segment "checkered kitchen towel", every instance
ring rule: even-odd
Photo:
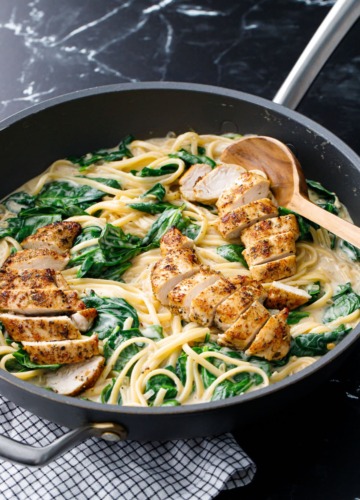
[[[15,465],[0,459],[0,499],[43,500],[58,499],[72,500],[119,499],[132,500],[158,499],[171,500],[199,499],[204,500],[213,498],[222,490],[243,486],[251,482],[257,468],[238,445],[230,433],[218,437],[159,442],[139,443],[134,441],[110,444],[102,440],[93,438],[89,439],[50,464],[38,469]],[[45,446],[67,430],[55,424],[46,422],[27,411],[22,409],[0,396],[0,433],[9,437],[32,445]]]

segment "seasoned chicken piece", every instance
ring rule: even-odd
[[[172,227],[164,234],[160,241],[160,250],[162,255],[167,256],[169,252],[180,250],[185,248],[192,249],[194,248],[194,242],[189,238],[183,235],[180,230],[175,227]]]
[[[71,318],[73,322],[80,331],[81,332],[86,332],[92,327],[93,323],[97,316],[97,310],[94,308],[87,308],[89,309],[84,309],[73,314],[72,314]]]
[[[309,301],[311,297],[306,291],[295,287],[278,282],[274,281],[271,285],[267,290],[268,296],[265,303],[266,307],[270,309],[282,309],[286,307],[290,310],[295,309],[303,305]]]
[[[254,340],[246,351],[245,354],[249,356],[256,356],[264,358],[269,361],[282,359],[289,353],[291,337],[290,336],[290,328],[286,321],[288,316],[288,309],[284,308],[279,314],[270,317],[266,323],[257,334]]]
[[[57,370],[48,372],[45,377],[45,386],[57,393],[69,396],[76,396],[88,389],[94,386],[100,375],[103,369],[105,361],[102,356],[95,356],[90,359],[83,362],[77,363],[70,365],[64,365]]]
[[[40,365],[61,364],[68,364],[81,362],[99,354],[98,341],[98,336],[95,334],[90,337],[85,337],[75,340],[69,340],[45,342],[22,342],[22,346],[25,351],[29,353],[31,361]]]
[[[252,342],[258,332],[270,317],[270,314],[262,304],[256,300],[248,307],[246,311],[241,314],[232,326],[223,333],[218,335],[217,343],[221,345],[243,350]]]
[[[223,191],[216,204],[221,217],[226,213],[232,211],[241,206],[260,199],[266,198],[269,193],[270,182],[263,176],[252,172],[244,172],[232,185]]]
[[[199,270],[199,262],[193,249],[185,248],[170,252],[166,257],[165,257],[157,262],[154,266],[151,272],[151,281],[153,293],[160,302],[164,305],[168,305],[168,293],[182,280],[188,278],[194,274]]]
[[[242,253],[249,267],[269,262],[295,254],[296,249],[294,235],[290,232],[276,234],[265,239],[257,241],[254,245],[245,249]]]
[[[225,213],[219,220],[217,224],[217,229],[224,238],[229,240],[238,238],[243,230],[247,231],[254,227],[250,225],[258,221],[272,217],[276,217],[278,214],[278,209],[271,200],[267,198],[263,198],[252,202]],[[250,229],[245,229],[250,226]]]
[[[14,313],[30,315],[49,314],[57,314],[72,313],[85,308],[84,303],[79,299],[76,291],[70,290],[63,290],[59,289],[55,290],[27,289],[19,289],[13,290],[0,290],[0,310],[5,311],[10,311]]]
[[[21,315],[17,315],[6,313],[0,314],[0,320],[3,324],[7,332],[13,340],[18,342],[27,341],[51,341],[71,339],[77,339],[81,337],[80,331],[68,316],[41,317],[37,316],[29,317]]]
[[[60,254],[52,250],[46,249],[27,249],[18,252],[7,258],[2,267],[3,270],[8,271],[22,271],[34,269],[52,269],[56,271],[60,271],[64,269],[69,261],[69,254]]]
[[[198,182],[196,184],[194,188],[195,196],[197,201],[207,204],[211,204],[216,202],[224,190],[233,185],[236,180],[245,171],[243,167],[233,164],[222,164],[215,168]]]
[[[215,313],[217,307],[233,293],[236,291],[236,286],[226,279],[222,277],[215,282],[215,283],[208,286],[202,291],[192,300],[189,315],[189,319],[204,326],[211,326],[214,320]]]
[[[195,185],[207,174],[212,171],[211,165],[205,164],[196,164],[191,167],[187,171],[179,180],[180,187],[180,191],[184,198],[190,201],[196,201],[196,197],[194,189]]]
[[[44,289],[56,289],[60,288],[65,289],[70,289],[69,285],[61,273],[52,269],[33,269],[21,271],[15,271],[11,270],[5,271],[1,269],[0,272],[0,289],[14,290],[18,288],[23,289],[35,289],[39,288]]]
[[[40,249],[45,248],[60,253],[65,253],[72,247],[74,240],[80,233],[82,229],[80,223],[69,221],[59,221],[39,228],[34,234],[24,239],[21,244],[24,249]]]
[[[206,288],[219,280],[221,276],[217,273],[204,266],[201,266],[199,272],[186,279],[179,282],[168,294],[169,306],[174,313],[180,314],[184,320],[189,321],[190,306],[193,299]]]
[[[231,327],[240,315],[246,311],[255,300],[262,302],[265,300],[267,293],[260,283],[253,282],[249,282],[249,284],[240,285],[237,290],[218,306],[214,318],[214,323],[219,329],[224,331]]]
[[[256,223],[242,232],[241,237],[242,242],[246,247],[255,245],[254,244],[259,240],[265,239],[276,234],[290,232],[293,234],[295,240],[297,240],[300,234],[296,217],[292,214],[270,218]]]
[[[276,280],[282,279],[294,275],[296,272],[296,259],[295,254],[287,257],[283,258],[263,264],[250,267],[250,271],[253,278],[258,281],[266,282],[270,282]]]

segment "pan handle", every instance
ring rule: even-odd
[[[300,57],[284,82],[274,97],[273,102],[283,105],[291,109],[296,109],[296,108],[306,93],[327,60],[340,42],[360,16],[360,0],[338,0],[323,21],[302,53]]]
[[[124,427],[119,424],[111,423],[91,423],[87,425],[70,431],[46,446],[42,447],[34,447],[0,435],[0,459],[4,459],[22,465],[36,467],[40,467],[47,464],[73,447],[90,437],[96,436],[112,442],[125,440],[127,436],[127,432]]]

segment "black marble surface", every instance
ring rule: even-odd
[[[43,100],[76,90],[112,83],[143,81],[182,81],[211,84],[240,90],[271,99],[311,36],[334,2],[330,0],[171,0],[152,1],[137,0],[64,0],[57,2],[42,0],[0,0],[0,119]],[[259,473],[251,486],[218,495],[223,500],[239,498],[267,500],[306,499],[354,500],[360,497],[360,348],[351,354],[341,370],[306,398],[291,405],[280,413],[240,430],[237,435],[240,444],[257,463]],[[339,136],[359,154],[360,150],[359,132],[360,72],[360,25],[358,21],[330,59],[299,108],[300,112],[320,123]]]

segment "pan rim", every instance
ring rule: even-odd
[[[0,133],[5,129],[23,119],[40,112],[67,102],[97,95],[118,92],[145,90],[169,90],[191,92],[206,93],[213,94],[245,101],[254,104],[259,105],[276,112],[305,126],[308,130],[309,134],[314,133],[324,138],[338,149],[340,149],[351,162],[355,163],[360,161],[360,156],[341,139],[328,129],[297,111],[288,108],[282,105],[275,103],[271,100],[248,93],[223,87],[203,84],[196,84],[185,82],[165,82],[145,81],[147,82],[126,83],[103,85],[92,87],[63,94],[46,100],[19,111],[0,121]]]
[[[84,410],[102,412],[109,418],[110,414],[117,415],[177,415],[201,412],[209,412],[232,406],[239,406],[249,401],[268,396],[306,379],[324,368],[335,359],[350,349],[351,345],[355,344],[360,337],[360,323],[331,351],[311,365],[297,373],[292,375],[277,383],[255,391],[223,400],[175,407],[139,407],[121,406],[98,403],[60,395],[19,379],[7,372],[0,370],[0,379],[27,392],[28,394]],[[286,118],[296,122],[308,129],[309,133],[315,134],[323,138],[341,152],[354,165],[360,164],[360,157],[337,136],[321,125],[300,113],[261,97],[239,91],[221,87],[183,82],[139,82],[137,83],[127,83],[99,86],[68,93],[49,99],[18,112],[0,121],[0,132],[28,117],[64,103],[101,94],[147,90],[167,90],[204,93],[245,101],[275,112]]]

